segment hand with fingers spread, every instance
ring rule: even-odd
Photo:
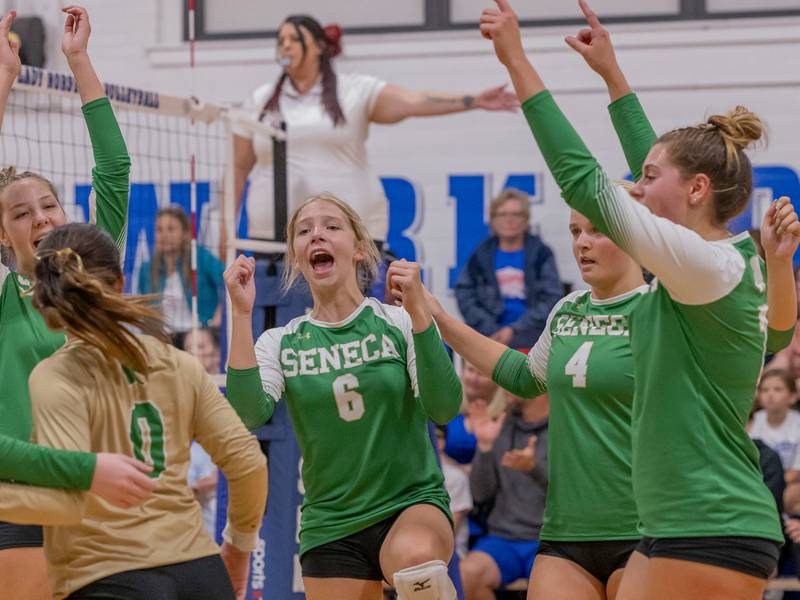
[[[492,419],[488,417],[482,419],[474,420],[473,425],[473,433],[475,436],[478,448],[482,452],[486,452],[490,451],[502,428],[506,415],[504,412],[496,419]]]
[[[413,330],[416,333],[422,332],[429,327],[432,321],[432,316],[427,304],[420,275],[420,269],[418,263],[408,261],[401,259],[391,263],[387,272],[387,279],[390,292],[396,304],[402,305],[411,317]]]
[[[125,455],[109,453],[98,453],[96,457],[96,464],[90,492],[104,499],[116,507],[129,508],[140,504],[150,497],[155,486],[155,480],[147,475],[152,471],[152,467]]]
[[[67,14],[64,27],[61,46],[62,50],[68,61],[87,54],[88,48],[88,43],[91,31],[91,27],[86,9],[82,7],[72,5],[62,8],[62,11]]]
[[[223,277],[232,305],[232,311],[234,315],[248,316],[252,314],[256,293],[254,280],[255,266],[255,259],[241,255],[224,271]]]
[[[511,6],[507,0],[495,0],[497,7],[485,9],[480,16],[480,30],[482,35],[493,42],[496,54],[501,63],[508,66],[518,59],[526,59],[522,45],[518,19]]]
[[[508,84],[505,84],[485,90],[475,97],[475,103],[476,107],[489,111],[507,111],[514,112],[519,106],[519,102],[515,93],[506,90]]]
[[[220,554],[231,581],[234,591],[236,600],[243,600],[246,596],[249,571],[249,563],[250,553],[239,550],[225,541],[220,548]]]
[[[523,472],[530,472],[536,467],[536,454],[535,445],[538,439],[536,435],[531,435],[525,447],[521,449],[513,449],[504,453],[500,463],[504,467]]]
[[[21,69],[21,64],[19,56],[19,41],[10,38],[12,24],[16,16],[16,11],[11,11],[0,20],[0,76],[2,76],[10,82],[13,82],[19,74]]]
[[[610,34],[602,25],[599,19],[585,0],[578,0],[581,9],[586,19],[588,27],[582,29],[574,36],[569,36],[565,38],[566,43],[583,57],[588,66],[601,76],[606,82],[613,100],[630,93],[630,88],[618,64]]]
[[[788,197],[784,196],[771,204],[765,216],[761,230],[761,242],[767,261],[774,260],[781,261],[792,260],[800,242],[800,223],[794,207]]]

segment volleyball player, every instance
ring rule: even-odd
[[[67,331],[67,344],[34,368],[29,381],[38,442],[49,446],[84,452],[110,451],[135,456],[150,465],[155,487],[152,497],[139,507],[117,508],[91,494],[8,484],[0,485],[0,516],[13,521],[43,524],[55,599],[198,600],[235,598],[217,547],[205,530],[200,508],[187,482],[192,439],[197,439],[223,471],[230,487],[229,520],[221,553],[233,576],[238,598],[244,598],[249,552],[254,548],[265,507],[267,479],[265,459],[255,438],[249,433],[196,358],[167,344],[161,315],[148,305],[149,298],[124,297],[119,253],[111,237],[92,224],[69,224],[52,231],[39,246],[33,301],[49,327]],[[134,336],[130,328],[143,332]]]
[[[130,457],[105,453],[69,452],[36,446],[30,443],[32,419],[28,388],[28,378],[33,367],[65,343],[63,333],[49,330],[25,293],[30,287],[36,247],[48,232],[67,221],[53,184],[40,175],[30,172],[17,173],[13,167],[0,172],[0,251],[4,264],[0,266],[0,382],[0,479],[58,488],[91,491],[119,506],[129,506],[143,501],[152,490],[152,482],[145,474],[148,467]],[[123,138],[104,90],[93,69],[87,53],[90,26],[85,9],[67,6],[62,48],[78,87],[95,159],[92,182],[99,225],[110,232],[120,247],[124,243],[128,198],[129,159]],[[0,523],[0,589],[10,597],[34,600],[49,598],[41,528]],[[10,12],[0,23],[0,110],[2,114],[12,84],[20,70],[17,48],[8,42],[8,34],[14,14]]]
[[[632,202],[625,191],[612,185],[553,101],[522,49],[517,19],[507,0],[497,0],[498,9],[486,9],[481,16],[481,32],[493,40],[497,57],[507,67],[536,140],[567,201],[657,278],[631,315],[631,345],[636,385],[633,408],[633,487],[644,539],[629,562],[617,598],[684,599],[761,598],[767,576],[774,570],[783,536],[772,498],[761,479],[757,453],[744,428],[763,357],[768,327],[784,332],[795,325],[796,302],[767,302],[767,288],[760,260],[750,235],[730,236],[727,222],[746,206],[752,186],[751,165],[744,148],[761,137],[763,127],[759,119],[741,106],[725,116],[714,115],[706,123],[661,135],[645,160],[642,178],[631,188]],[[791,263],[800,227],[790,206],[783,203],[767,217],[775,224],[761,233],[771,282],[770,301],[794,297]]]
[[[300,559],[306,595],[310,600],[376,600],[381,597],[381,579],[393,583],[401,600],[452,600],[457,596],[446,569],[453,550],[453,531],[448,498],[427,429],[427,420],[447,424],[459,410],[462,389],[423,299],[418,265],[402,261],[391,264],[387,276],[405,294],[403,307],[385,305],[361,294],[357,273],[375,270],[379,254],[358,214],[344,202],[326,193],[308,199],[292,213],[287,230],[287,286],[301,273],[310,288],[315,303],[311,313],[264,333],[253,348],[251,315],[255,294],[252,259],[239,257],[224,274],[232,303],[233,332],[229,358],[227,395],[249,428],[261,425],[270,417],[276,401],[284,394],[303,457],[302,475],[305,491],[300,527]]]

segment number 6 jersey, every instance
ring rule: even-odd
[[[416,503],[434,504],[449,516],[449,500],[427,428],[428,417],[443,424],[456,415],[461,402],[461,387],[434,325],[419,334],[412,334],[411,320],[405,310],[367,298],[347,319],[337,323],[320,322],[307,315],[264,333],[255,345],[263,388],[269,398],[285,397],[303,458],[302,476],[305,489],[300,536],[300,552],[351,535]],[[229,397],[235,406],[239,403],[229,387]]]

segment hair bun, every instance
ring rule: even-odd
[[[324,27],[325,36],[328,43],[329,51],[329,56],[332,58],[341,54],[342,50],[341,42],[342,30],[338,24],[329,24]]]
[[[724,115],[712,115],[706,123],[717,128],[724,139],[726,146],[741,151],[762,138],[765,134],[763,121],[754,113],[743,106],[738,106]]]

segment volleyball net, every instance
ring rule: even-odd
[[[233,124],[273,138],[276,181],[273,197],[258,200],[275,204],[275,232],[284,231],[286,210],[285,183],[285,132],[254,121],[240,110],[106,82],[105,90],[112,103],[131,158],[131,178],[127,242],[124,266],[127,292],[141,292],[141,284],[150,274],[145,272],[154,252],[156,237],[156,215],[161,208],[177,204],[191,217],[198,246],[226,264],[238,251],[281,252],[286,248],[278,235],[276,240],[249,240],[240,215],[233,215],[233,203],[226,200],[233,197]],[[72,76],[24,65],[8,99],[0,143],[0,163],[40,173],[54,183],[70,221],[87,221],[90,217],[91,172],[93,161],[90,141],[81,110],[80,98]],[[197,279],[202,282],[209,261],[198,260]],[[226,247],[221,248],[223,222],[227,228]],[[231,213],[223,220],[223,209]]]

